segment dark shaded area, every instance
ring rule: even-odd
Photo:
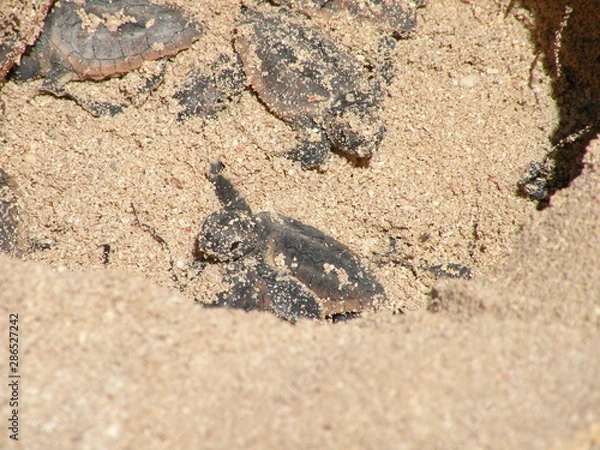
[[[533,16],[534,24],[530,29],[532,39],[546,71],[552,78],[553,95],[558,107],[560,120],[550,138],[552,148],[542,161],[532,163],[518,186],[522,194],[539,201],[540,209],[548,205],[551,197],[556,191],[566,187],[581,173],[583,166],[582,160],[589,142],[600,130],[600,3],[596,0],[551,0],[542,2],[535,0],[519,0],[520,5],[529,11]]]
[[[364,0],[360,2],[353,0],[272,0],[268,3],[280,6],[286,6],[294,10],[299,11],[310,16],[317,14],[322,10],[337,13],[343,12],[359,18],[364,21],[369,21],[382,30],[392,32],[395,36],[400,37],[407,32],[413,30],[417,24],[417,9],[426,5],[424,0],[416,0],[410,5],[406,2],[395,0]]]

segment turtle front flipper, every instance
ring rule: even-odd
[[[325,163],[326,161],[331,147],[329,142],[323,133],[319,133],[319,140],[306,139],[302,140],[300,144],[294,149],[286,154],[288,158],[294,161],[300,162],[303,169],[317,169]]]
[[[67,71],[58,67],[46,75],[40,91],[61,98],[65,98],[73,101],[93,116],[98,117],[108,115],[113,116],[120,112],[128,105],[120,104],[114,104],[107,102],[94,101],[81,98],[70,93],[64,87],[67,83],[80,79],[71,71]]]
[[[218,160],[211,163],[208,171],[206,175],[209,180],[214,185],[217,196],[226,210],[242,211],[251,214],[251,209],[243,197],[230,181],[221,174],[224,168],[224,164]]]
[[[260,292],[262,299],[263,308],[283,319],[294,322],[301,318],[314,319],[322,318],[321,312],[319,304],[314,294],[307,289],[304,285],[292,277],[282,275],[278,273],[265,264],[258,264],[256,268],[259,276],[260,282],[264,287]]]
[[[260,310],[265,310],[265,305],[261,304],[260,286],[256,284],[258,276],[254,268],[240,263],[234,263],[227,269],[227,273],[224,279],[231,286],[229,291],[224,291],[217,294],[217,299],[211,303],[203,303],[203,307],[224,307],[236,309],[241,309],[245,311]]]
[[[258,262],[251,266],[241,263],[236,263],[228,268],[225,280],[231,286],[229,291],[220,292],[214,302],[201,304],[206,308],[222,307],[243,310],[247,312],[252,311],[268,311],[283,319],[293,323],[302,318],[316,319],[320,317],[319,312],[319,306],[312,294],[296,280],[288,277],[283,278],[263,263]]]
[[[300,162],[303,169],[317,169],[324,164],[328,157],[331,145],[327,137],[323,131],[311,118],[304,116],[300,116],[294,120],[292,124],[293,128],[299,131],[302,135],[301,142],[285,156],[294,161]]]

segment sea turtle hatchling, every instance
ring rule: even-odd
[[[100,80],[123,75],[141,66],[144,61],[150,61],[173,55],[190,46],[200,35],[202,26],[186,18],[181,10],[173,6],[163,6],[150,3],[145,0],[90,0],[76,1],[62,0],[55,4],[48,15],[42,32],[36,43],[24,57],[15,74],[18,81],[44,76],[43,89],[58,96],[68,96],[64,89],[66,83],[76,80]]]
[[[326,159],[331,148],[360,165],[366,164],[382,140],[385,128],[378,116],[378,107],[384,95],[377,75],[362,65],[353,55],[337,46],[322,32],[302,25],[288,8],[279,8],[271,11],[243,8],[243,19],[237,28],[235,47],[241,58],[246,76],[253,90],[272,113],[288,123],[302,134],[302,142],[288,155],[291,159],[300,161],[304,168],[318,168]]]
[[[217,300],[211,305],[252,310],[266,310],[292,322],[300,318],[324,318],[356,314],[368,307],[374,307],[385,298],[384,289],[372,274],[366,270],[349,248],[315,228],[288,217],[264,212],[253,214],[249,206],[228,179],[221,175],[222,164],[213,162],[208,175],[223,206],[222,210],[213,213],[207,217],[198,236],[196,253],[199,259],[206,261],[228,263],[225,280],[231,287],[230,291],[220,293]]]

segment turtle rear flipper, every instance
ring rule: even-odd
[[[108,116],[106,115],[113,116],[122,112],[124,108],[128,106],[127,104],[115,104],[108,102],[88,100],[78,96],[76,96],[68,92],[63,88],[58,89],[54,88],[52,90],[44,88],[43,91],[60,98],[64,98],[73,101],[83,109],[95,117]]]
[[[85,110],[95,117],[99,117],[105,115],[109,115],[113,116],[122,111],[125,104],[117,105],[106,102],[88,100],[72,94],[65,89],[65,85],[70,82],[78,79],[72,72],[58,66],[46,75],[39,92],[52,95],[56,97],[72,100]]]
[[[108,116],[114,116],[119,113],[123,112],[126,107],[130,106],[129,102],[114,103],[103,101],[98,101],[87,99],[69,92],[65,87],[69,82],[81,79],[72,72],[58,67],[46,75],[42,84],[41,92],[50,94],[56,97],[72,100],[85,110],[95,117]],[[142,94],[148,94],[154,91],[163,81],[166,71],[166,64],[161,64],[158,74],[151,74],[141,75],[142,86],[138,87],[131,96],[132,101],[137,107],[148,98]],[[143,100],[133,101],[141,96]]]

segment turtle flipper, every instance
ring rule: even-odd
[[[268,310],[283,319],[294,322],[301,318],[316,319],[320,318],[320,309],[314,294],[299,282],[293,278],[288,276],[283,276],[270,268],[265,264],[258,264],[257,269],[261,282],[266,286],[266,291],[263,295],[267,298],[262,303],[269,306]]]
[[[126,105],[119,105],[106,102],[93,101],[81,98],[70,93],[63,87],[69,82],[77,79],[72,72],[68,72],[63,69],[58,68],[47,74],[42,84],[41,91],[60,98],[65,98],[73,101],[93,116],[98,117],[108,115],[113,116],[121,112]]]
[[[215,188],[216,193],[219,200],[223,205],[226,210],[244,211],[251,214],[251,209],[250,207],[239,192],[231,182],[221,174],[224,168],[224,164],[218,160],[211,163],[206,177],[211,181]]]
[[[206,307],[224,307],[236,309],[241,309],[245,311],[260,310],[268,310],[268,306],[265,307],[261,293],[261,286],[260,280],[255,268],[246,266],[238,263],[228,268],[225,280],[231,287],[229,291],[224,291],[217,294],[217,298],[214,302],[202,304]]]
[[[69,94],[66,97],[74,101],[81,107],[95,117],[108,116],[106,115],[113,116],[117,114],[122,112],[124,108],[129,105],[123,104],[114,104],[107,102],[99,102],[87,100],[75,97]]]
[[[331,147],[330,143],[324,133],[318,133],[316,140],[314,136],[308,136],[310,133],[305,133],[305,137],[298,146],[286,154],[288,158],[294,161],[300,162],[303,169],[317,169],[324,164],[327,159]]]
[[[231,285],[231,289],[218,294],[214,302],[202,305],[207,308],[224,307],[249,311],[268,311],[283,319],[293,323],[302,318],[316,319],[320,317],[319,312],[319,306],[313,294],[291,277],[283,277],[263,263],[258,263],[250,267],[243,264],[237,264],[233,267],[228,268],[225,280]]]

